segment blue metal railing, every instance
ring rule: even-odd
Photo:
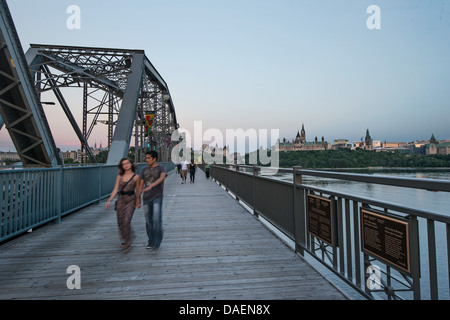
[[[117,166],[113,165],[97,165],[95,166],[65,167],[45,169],[0,170],[0,243],[10,238],[51,221],[60,221],[63,216],[96,202],[110,195],[113,188],[118,171]],[[174,168],[174,163],[159,163],[165,166],[168,172]],[[138,164],[138,174],[146,164]]]

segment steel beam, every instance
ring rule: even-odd
[[[95,159],[89,146],[85,136],[82,133],[64,97],[58,87],[54,86],[53,90],[56,97],[71,125],[80,141],[81,144],[86,152],[92,163],[96,163]],[[48,66],[44,65],[43,67],[47,74],[51,73],[49,72]],[[55,85],[54,80],[50,78],[48,80],[54,85]]]
[[[9,9],[5,0],[0,0],[0,114],[24,166],[40,166],[49,167],[62,165],[62,160],[54,141],[29,71],[25,58]]]
[[[114,134],[114,136],[108,156],[107,164],[118,164],[121,158],[126,157],[128,152],[132,131],[136,113],[139,95],[141,88],[141,80],[143,75],[144,65],[143,67],[144,53],[135,53],[130,67],[131,73],[128,77],[126,88],[124,93],[120,112]]]

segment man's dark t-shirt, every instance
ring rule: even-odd
[[[161,174],[166,172],[165,166],[158,165],[153,168],[149,166],[145,167],[142,171],[141,177],[144,181],[144,189],[153,183],[160,178]],[[158,185],[153,187],[150,191],[143,191],[143,200],[150,201],[163,196],[164,182]]]

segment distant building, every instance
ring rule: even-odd
[[[376,148],[380,147],[380,141],[374,141],[370,135],[369,130],[368,128],[366,131],[365,139],[361,138],[361,141],[358,141],[354,142],[354,147],[357,148],[361,148],[367,150],[373,150]]]
[[[81,162],[83,161],[83,157],[85,153],[80,150],[82,149],[77,149],[79,150],[76,150],[61,152],[63,159],[72,159],[74,162],[79,161],[77,162]],[[94,148],[91,148],[92,153],[95,157],[96,156],[103,151],[107,151],[108,149],[102,147],[102,143],[100,143],[100,145],[97,149],[97,145],[95,141]]]
[[[334,141],[334,145],[333,143],[332,149],[347,148],[351,148],[351,145],[347,139],[337,139],[335,140]]]
[[[284,138],[282,142],[279,143],[279,151],[300,151],[321,150],[325,150],[330,149],[330,144],[324,140],[323,135],[321,141],[318,141],[317,136],[313,142],[306,142],[306,132],[302,123],[302,127],[301,131],[298,131],[296,137],[290,142]]]
[[[19,155],[15,152],[0,152],[0,161],[11,160],[16,160],[20,161],[20,159]]]
[[[407,143],[405,142],[388,142],[386,141],[381,143],[381,148],[388,149],[392,149],[405,148],[407,147]]]
[[[369,133],[369,129],[366,130],[365,143],[365,149],[369,150],[373,150],[373,140],[370,135]]]
[[[450,153],[450,140],[446,140],[438,141],[435,137],[433,133],[430,139],[429,143],[424,145],[425,154],[428,155],[433,155],[437,154],[442,155],[449,155]]]
[[[446,143],[433,144],[431,143],[426,145],[425,148],[425,154],[428,155],[433,155],[437,154],[444,155],[449,155],[450,153],[450,142],[446,142]]]
[[[72,159],[73,161],[77,161],[79,160],[78,153],[77,151],[64,151],[66,152],[61,152],[62,156],[64,160],[67,159]]]
[[[416,141],[408,143],[409,153],[412,155],[416,155],[425,154],[425,147],[429,142],[429,140],[416,140]]]
[[[99,146],[97,149],[97,144],[95,141],[94,148],[92,150],[93,155],[96,156],[100,153],[109,149],[105,148],[104,147],[103,149],[101,141]]]

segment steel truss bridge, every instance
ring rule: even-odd
[[[95,163],[93,153],[87,142],[97,124],[107,125],[108,164],[116,164],[127,155],[133,138],[135,149],[135,161],[142,161],[144,152],[150,149],[159,151],[161,161],[170,161],[170,152],[175,142],[170,141],[171,134],[178,127],[174,105],[167,84],[146,56],[144,50],[136,50],[32,44],[25,54],[22,48],[13,21],[5,0],[0,0],[1,19],[0,26],[0,129],[4,124],[10,135],[24,167],[53,167],[63,165],[63,160],[55,142],[42,104],[47,103],[40,98],[47,92],[53,92],[57,100],[79,141],[84,159]],[[74,113],[75,109],[82,109],[82,125],[78,124]],[[149,129],[148,120],[153,121]]]

